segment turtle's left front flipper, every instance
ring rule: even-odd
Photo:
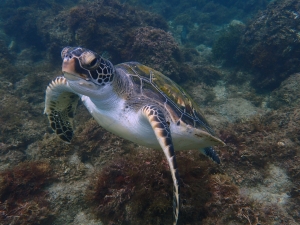
[[[169,126],[165,118],[163,113],[157,107],[150,105],[142,107],[142,111],[143,115],[147,118],[152,127],[158,141],[163,150],[166,157],[168,161],[170,169],[172,176],[174,186],[173,199],[173,208],[174,220],[173,225],[176,225],[178,220],[179,212],[179,176],[174,148],[173,145],[170,131]]]
[[[73,132],[74,128],[73,120],[76,108],[79,100],[79,96],[73,92],[69,85],[67,81],[64,77],[58,77],[51,82],[48,86],[46,90],[45,104],[45,108],[44,113],[47,114],[51,127],[62,140],[68,143],[70,143],[73,136]]]

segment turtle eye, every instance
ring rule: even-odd
[[[88,66],[90,67],[94,67],[96,64],[98,60],[96,59],[98,58],[94,58],[89,64]]]
[[[80,58],[81,59],[81,63],[82,67],[87,68],[85,69],[93,70],[97,69],[97,68],[99,65],[99,61],[97,55],[92,52],[88,52],[90,51],[83,53]]]

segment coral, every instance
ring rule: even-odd
[[[0,218],[1,224],[39,224],[42,222],[48,221],[49,222],[53,213],[50,209],[48,200],[47,199],[47,194],[43,189],[48,183],[54,179],[54,177],[49,163],[41,161],[33,161],[29,162],[24,162],[13,168],[0,172],[0,206],[1,216]]]

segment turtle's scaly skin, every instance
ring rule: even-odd
[[[176,161],[175,150],[185,150],[198,148],[203,153],[220,164],[219,158],[211,146],[225,144],[217,138],[197,106],[187,94],[174,82],[159,72],[136,62],[124,63],[114,66],[109,62],[90,50],[78,47],[65,47],[61,54],[63,61],[62,70],[65,77],[59,77],[50,83],[46,91],[45,111],[52,127],[61,139],[69,143],[73,136],[73,118],[79,97],[90,113],[102,127],[119,136],[145,146],[156,149],[162,149],[168,161],[174,185],[174,198],[173,202],[174,214],[174,225],[177,224],[179,213],[179,175]]]

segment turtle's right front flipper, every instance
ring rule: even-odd
[[[163,150],[169,164],[170,169],[173,181],[173,212],[174,218],[173,225],[176,225],[178,220],[179,214],[179,206],[180,198],[179,193],[180,189],[179,182],[179,176],[176,159],[175,153],[171,136],[169,125],[166,120],[164,114],[155,106],[151,105],[147,105],[142,108],[142,113],[147,119],[152,127],[158,141]]]
[[[48,85],[46,92],[45,101],[45,108],[44,113],[47,114],[51,127],[59,137],[65,142],[70,143],[73,136],[73,132],[74,128],[73,120],[76,108],[78,103],[79,97],[77,94],[75,94],[64,77],[58,77]]]

